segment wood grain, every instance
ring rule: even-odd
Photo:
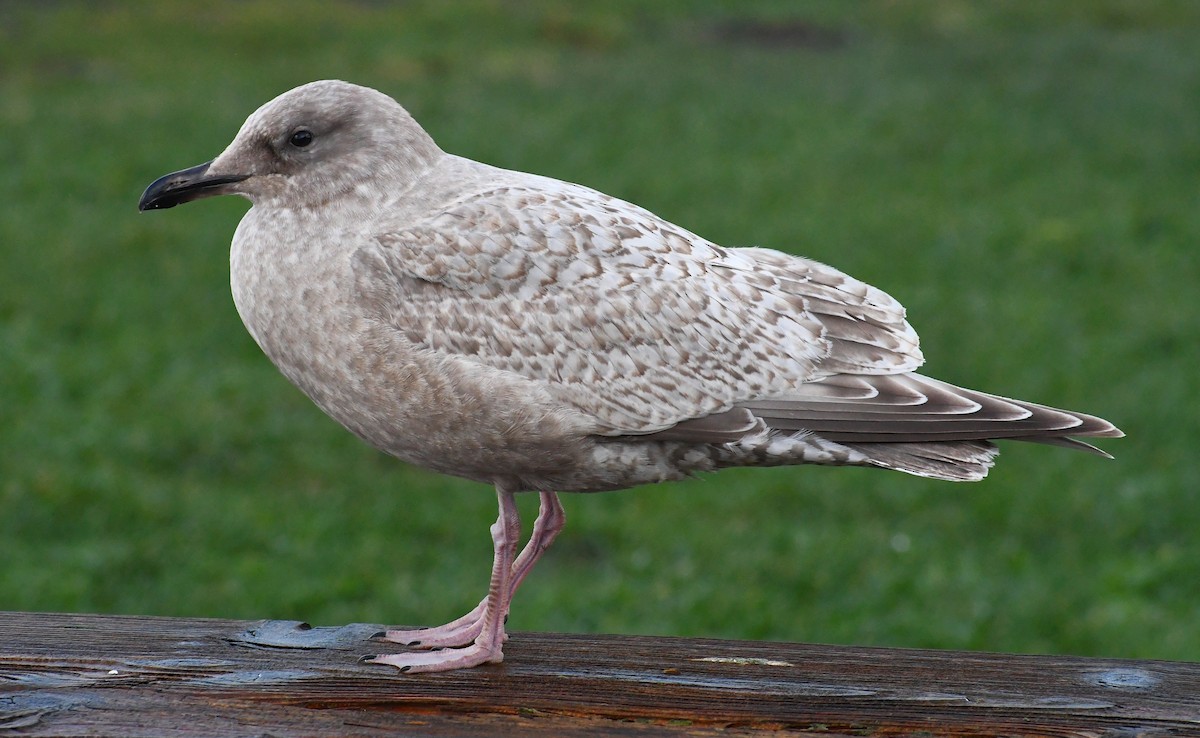
[[[296,623],[59,614],[0,613],[0,736],[376,736],[400,733],[436,736],[545,736],[744,735],[783,731],[812,736],[1063,736],[1114,738],[1200,736],[1200,664],[692,639],[516,633],[505,647],[506,663],[442,674],[402,675],[393,669],[359,663],[360,656],[399,648],[370,641],[375,624],[313,629]]]

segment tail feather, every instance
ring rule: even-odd
[[[773,433],[807,433],[862,454],[867,464],[933,478],[963,481],[983,479],[999,450],[989,441],[1003,439],[1056,445],[1102,455],[1110,455],[1076,437],[1120,437],[1125,435],[1111,423],[1098,417],[970,390],[912,373],[896,375],[837,375],[801,386],[788,395],[743,403],[739,407],[749,410]]]
[[[959,441],[953,442],[918,443],[886,443],[842,444],[864,455],[870,465],[900,471],[919,476],[950,481],[977,481],[985,478],[1000,450],[994,445],[986,441]]]
[[[1114,458],[1111,454],[1091,444],[1069,437],[1061,437],[1054,436],[1050,437],[1017,437],[1007,440],[1014,440],[1063,447],[1081,451],[1109,459]]]

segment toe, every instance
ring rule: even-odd
[[[463,648],[444,649],[436,651],[417,652],[381,655],[365,660],[366,663],[387,665],[395,667],[403,673],[437,672],[472,667],[487,663],[499,663],[504,659],[500,646],[489,647],[476,643]]]

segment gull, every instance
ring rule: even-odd
[[[495,486],[500,514],[491,529],[494,556],[487,596],[467,615],[439,627],[385,631],[378,638],[414,648],[370,659],[408,672],[441,671],[503,661],[505,624],[514,593],[565,524],[558,492],[599,492],[680,479],[728,467],[809,464],[871,466],[942,480],[979,481],[993,464],[997,439],[1040,442],[1109,455],[1078,439],[1124,435],[1102,418],[965,389],[916,373],[924,360],[902,305],[884,292],[819,262],[765,248],[724,248],[630,203],[580,185],[491,166],[443,152],[402,106],[380,91],[340,81],[318,81],[290,90],[253,112],[224,151],[206,163],[163,176],[146,188],[138,209],[160,209],[215,195],[238,194],[253,203],[233,236],[230,261],[233,301],[249,333],[280,371],[331,417],[375,448],[415,465]],[[518,492],[537,492],[541,505],[529,539],[521,550]]]

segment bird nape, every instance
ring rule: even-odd
[[[252,114],[226,149],[211,162],[164,176],[146,188],[138,208],[159,209],[222,193],[240,195],[252,202],[231,243],[231,280],[234,302],[250,334],[276,366],[330,416],[370,444],[409,463],[495,485],[501,513],[492,530],[494,558],[488,594],[471,613],[437,628],[385,631],[380,638],[414,648],[371,659],[410,672],[446,670],[500,661],[512,595],[565,523],[557,493],[613,490],[731,467],[813,464],[875,466],[936,479],[971,481],[983,479],[997,454],[993,439],[1032,441],[1104,453],[1079,439],[1123,435],[1104,419],[961,388],[914,373],[924,361],[902,306],[887,294],[823,264],[763,248],[723,248],[632,204],[568,182],[496,168],[445,153],[398,103],[378,91],[338,81],[319,81],[286,92]],[[518,554],[521,525],[514,497],[523,490],[540,493],[540,509],[530,540]]]

